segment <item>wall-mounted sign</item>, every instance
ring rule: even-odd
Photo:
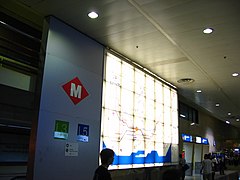
[[[196,137],[196,143],[200,143],[201,145],[202,141],[202,138],[200,137]]]
[[[193,140],[192,136],[191,135],[183,134],[182,133],[182,137],[183,141],[188,142],[192,142]]]
[[[79,141],[84,142],[88,142],[89,138],[89,125],[79,124],[78,124],[77,139]]]
[[[202,138],[202,144],[209,144],[208,141],[208,139],[206,138]]]
[[[65,156],[78,156],[78,143],[69,143],[69,142],[65,144]]]
[[[59,139],[68,139],[68,138],[69,122],[57,120],[55,121],[55,125],[54,138]]]
[[[62,86],[64,90],[69,97],[75,105],[78,104],[78,103],[89,95],[87,91],[81,82],[78,78],[79,77],[75,77],[75,78],[68,82]]]
[[[209,143],[207,138],[203,138],[198,136],[195,137],[187,134],[182,134],[182,138],[184,142],[195,142],[200,144],[204,144],[208,145]]]

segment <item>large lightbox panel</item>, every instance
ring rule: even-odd
[[[103,85],[103,105],[102,112],[101,135],[101,149],[106,148],[110,148],[114,150],[115,156],[113,164],[109,169],[118,169],[157,166],[177,162],[178,154],[178,116],[177,93],[175,89],[165,84],[126,62],[113,55],[108,53],[106,58],[104,84]]]

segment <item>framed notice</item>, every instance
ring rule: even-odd
[[[89,140],[89,125],[79,124],[78,124],[77,139],[79,141],[84,142],[88,142]]]
[[[55,123],[54,138],[57,139],[64,139],[64,140],[68,139],[69,123],[69,122],[58,120],[56,120]]]
[[[71,143],[67,142],[65,145],[65,156],[78,156],[78,143]]]

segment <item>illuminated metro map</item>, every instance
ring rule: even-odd
[[[109,169],[116,169],[131,168],[149,166],[157,166],[177,161],[178,151],[178,123],[177,94],[176,90],[149,75],[127,63],[112,55],[108,54],[106,61],[105,76],[103,87],[103,104],[102,113],[101,136],[101,148],[110,148],[114,150],[115,156],[113,164]]]

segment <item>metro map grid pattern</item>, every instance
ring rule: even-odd
[[[113,165],[109,169],[119,169],[152,166],[161,166],[165,164],[170,164],[177,161],[178,157],[178,119],[177,96],[176,90],[131,65],[109,53],[108,54],[106,60],[104,85],[103,86],[103,106],[102,113],[101,136],[101,148],[110,148],[114,150],[115,154]]]

